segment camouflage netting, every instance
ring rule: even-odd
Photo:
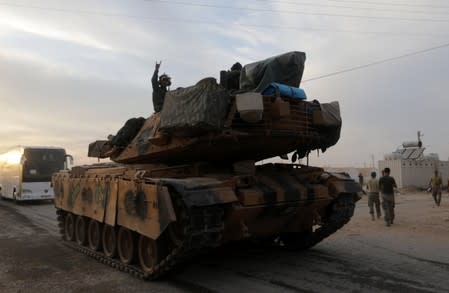
[[[228,111],[230,100],[229,94],[223,87],[219,86],[214,78],[205,78],[197,83],[196,85],[167,92],[165,96],[163,107],[160,115],[161,119],[160,129],[166,132],[187,135],[193,135],[199,132],[204,131],[216,130],[221,129],[224,125],[226,115]]]
[[[267,86],[273,82],[275,82],[294,87],[299,87],[302,77],[306,58],[305,53],[301,52],[293,51],[266,59],[265,60],[245,65],[242,70],[240,77],[240,91],[249,91],[260,92],[264,90]]]

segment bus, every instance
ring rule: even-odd
[[[68,169],[70,164],[73,164],[73,156],[67,155],[65,149],[57,147],[44,147],[20,146],[0,155],[0,197],[12,199],[16,201],[41,200],[54,199],[54,193],[51,187],[51,177],[53,173],[64,169]]]

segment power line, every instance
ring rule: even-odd
[[[371,7],[343,6],[345,5],[322,4],[308,2],[292,1],[280,1],[258,0],[253,0],[259,2],[284,4],[298,6],[306,6],[319,7],[336,8],[358,10],[379,11],[400,13],[423,14],[429,14],[436,15],[434,14],[445,15],[449,15],[449,12],[433,11],[408,10],[387,8]],[[359,4],[363,4],[364,3],[356,2]]]
[[[427,8],[425,7],[434,8],[449,8],[449,6],[445,5],[437,5],[419,4],[401,3],[381,2],[366,1],[344,0],[328,0],[326,1],[333,2],[353,3],[362,4],[378,5],[395,6],[412,7],[416,7]]]
[[[333,76],[341,74],[348,72],[353,71],[380,64],[385,63],[396,60],[401,59],[420,54],[439,49],[447,47],[449,47],[449,43],[446,43],[441,45],[418,51],[413,52],[398,56],[385,59],[366,64],[346,69],[330,73],[312,78],[302,81],[303,83]]]
[[[321,28],[287,26],[283,26],[260,24],[241,23],[233,22],[235,23],[226,22],[191,19],[154,17],[121,14],[117,13],[111,13],[83,10],[77,10],[61,8],[44,7],[40,6],[6,3],[0,2],[0,6],[4,6],[22,8],[62,13],[73,14],[93,15],[107,17],[118,17],[134,19],[141,19],[145,21],[172,22],[171,23],[177,22],[188,23],[209,24],[222,26],[225,25],[233,25],[252,28],[259,28],[279,30],[308,31],[330,33],[368,34],[375,35],[386,35],[396,37],[443,37],[448,38],[448,34],[417,33],[407,32],[370,31],[344,30]]]
[[[232,6],[211,4],[199,3],[195,3],[179,1],[155,0],[144,0],[150,2],[157,2],[165,4],[171,4],[187,6],[204,7],[211,8],[226,9],[242,11],[243,10],[261,12],[280,13],[287,14],[310,15],[332,17],[354,18],[361,19],[388,20],[397,21],[422,22],[449,22],[448,19],[419,18],[396,17],[363,15],[347,14],[330,13],[312,12],[295,11],[285,10],[277,10],[261,8],[251,8],[239,6]]]

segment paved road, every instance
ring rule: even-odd
[[[381,221],[369,221],[364,198],[359,202],[354,218],[348,226],[307,252],[294,253],[273,249],[252,248],[241,251],[221,250],[201,256],[180,274],[155,282],[145,282],[105,266],[86,256],[80,255],[63,245],[59,239],[53,205],[46,203],[34,205],[27,204],[17,205],[9,201],[0,201],[0,292],[449,292],[449,235],[447,213],[449,205],[432,210],[435,217],[445,219],[440,226],[432,225],[433,217],[420,224],[416,223],[414,210],[425,212],[423,206],[429,209],[427,199],[406,199],[399,203],[398,223],[387,229]],[[428,229],[419,229],[420,225],[429,225]]]

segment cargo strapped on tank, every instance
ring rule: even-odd
[[[292,87],[284,84],[273,82],[274,83],[270,83],[262,92],[262,95],[266,96],[270,96],[274,97],[277,96],[277,92],[279,92],[279,95],[283,97],[288,97],[296,99],[304,100],[307,99],[306,93],[303,89],[296,87]]]

